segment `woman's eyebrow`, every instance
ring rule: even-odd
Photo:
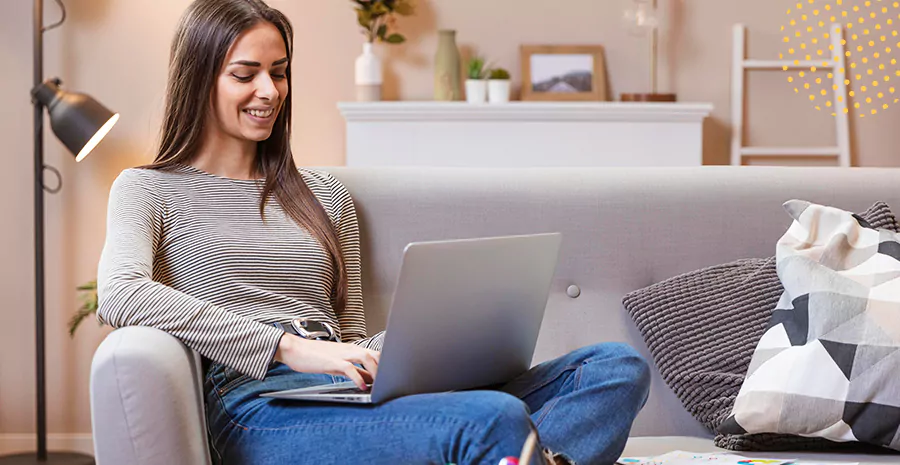
[[[240,60],[229,63],[229,65],[241,65],[255,67],[260,67],[261,63],[253,61],[244,60]],[[289,58],[285,57],[272,63],[272,66],[277,66],[287,62]]]

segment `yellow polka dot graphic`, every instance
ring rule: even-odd
[[[859,116],[876,115],[898,103],[892,86],[886,92],[880,92],[880,83],[890,86],[892,77],[900,78],[900,66],[893,55],[894,47],[900,49],[899,35],[894,19],[900,19],[900,1],[882,0],[806,0],[794,4],[795,8],[787,9],[785,24],[780,27],[783,49],[778,58],[788,57],[797,68],[784,67],[795,93],[803,95],[820,111],[824,108],[833,115],[838,111]],[[847,103],[839,91],[842,81],[847,87]],[[843,51],[835,47],[835,41],[840,42]],[[831,110],[834,104],[839,108]]]

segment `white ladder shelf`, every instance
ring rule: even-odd
[[[845,58],[840,24],[832,24],[830,30],[831,58],[825,65],[823,61],[801,61],[797,64],[790,60],[764,60],[746,59],[746,27],[742,24],[735,24],[733,31],[733,57],[731,105],[732,119],[731,165],[742,165],[744,156],[768,157],[789,156],[836,156],[838,166],[850,167],[849,132],[848,114],[845,110],[847,105]],[[782,70],[786,67],[790,69],[809,69],[813,67],[831,72],[834,86],[834,116],[837,142],[835,146],[817,147],[744,147],[743,142],[743,130],[745,87],[744,80],[746,70]]]

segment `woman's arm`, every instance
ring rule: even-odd
[[[383,343],[384,331],[378,333],[370,337],[366,337],[366,325],[363,300],[359,224],[353,200],[345,186],[330,174],[324,173],[326,182],[332,195],[334,215],[334,225],[341,246],[348,275],[348,296],[345,308],[338,316],[342,334],[342,341],[350,343],[380,352]]]
[[[351,343],[373,350],[378,351],[382,350],[385,331],[381,331],[370,337],[365,338],[356,340],[351,342]]]
[[[151,173],[136,169],[122,171],[113,184],[109,198],[106,239],[98,268],[98,319],[114,327],[133,325],[154,327],[175,336],[188,346],[214,361],[223,363],[257,379],[263,379],[284,331],[240,316],[152,280],[153,261],[161,236],[166,209]]]
[[[324,173],[326,182],[332,194],[333,216],[334,227],[341,247],[348,279],[348,292],[345,308],[337,315],[341,330],[342,342],[348,342],[357,343],[366,338],[367,331],[363,303],[359,226],[354,204],[346,187],[330,174]]]

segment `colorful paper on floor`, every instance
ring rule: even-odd
[[[775,459],[751,458],[729,453],[697,453],[681,451],[674,451],[665,454],[649,457],[623,457],[618,460],[616,464],[623,465],[737,465],[784,465],[797,463],[799,465],[803,463],[792,459]]]

